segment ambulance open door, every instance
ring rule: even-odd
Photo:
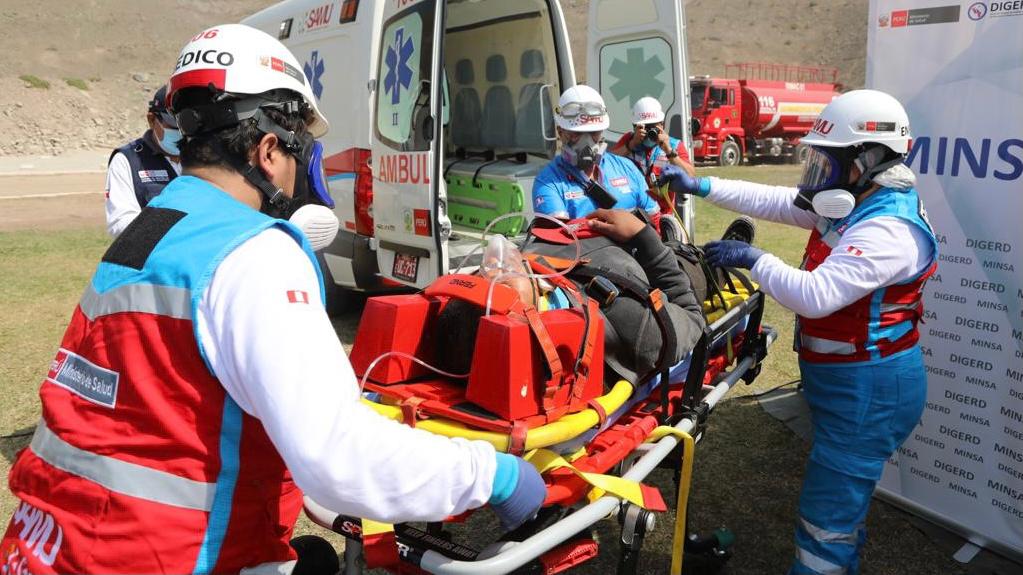
[[[692,142],[689,127],[691,119],[684,9],[682,0],[591,0],[588,19],[587,60],[586,83],[602,93],[610,115],[610,127],[605,136],[611,146],[624,133],[632,130],[631,111],[636,101],[645,96],[652,96],[660,102],[665,112],[665,125],[670,136],[683,140],[691,156]],[[693,230],[692,202],[687,202],[684,217],[687,230]]]
[[[374,120],[372,149],[374,182],[372,203],[377,259],[381,276],[413,286],[424,287],[446,270],[446,233],[439,233],[438,227],[450,225],[443,215],[443,195],[440,164],[442,160],[444,82],[436,80],[442,77],[441,41],[445,6],[444,0],[423,0],[418,2],[388,2],[384,9],[373,94]]]

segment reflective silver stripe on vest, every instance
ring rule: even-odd
[[[830,225],[830,221],[826,218],[822,217],[819,217],[815,226],[818,232],[822,235],[826,233]]]
[[[148,313],[186,320],[191,319],[191,306],[189,289],[148,284],[129,284],[111,290],[102,294],[97,293],[92,285],[88,286],[80,301],[80,306],[89,321],[101,316],[123,312],[135,312]]]
[[[834,248],[839,242],[841,238],[841,235],[834,231],[830,231],[821,237],[822,242],[831,248]]]
[[[830,340],[800,333],[800,347],[813,352],[823,354],[848,355],[852,355],[856,353],[857,349],[855,344],[850,342]]]
[[[209,512],[212,507],[216,484],[191,480],[166,472],[86,451],[69,444],[48,429],[44,421],[39,422],[30,447],[37,457],[57,468],[94,482],[114,492],[158,503],[184,508]]]
[[[797,547],[796,554],[796,560],[813,571],[822,575],[845,575],[848,569],[832,563],[804,549]]]
[[[880,307],[880,312],[885,313],[908,310],[910,311],[919,309],[920,300],[916,300],[911,303],[882,303]]]
[[[858,541],[858,536],[856,532],[849,534],[830,531],[819,527],[809,522],[803,518],[800,518],[800,527],[810,535],[815,540],[822,543],[840,543],[852,545],[856,545]]]
[[[831,224],[829,220],[826,218],[821,217],[815,226],[820,235],[822,242],[833,249],[836,246],[841,238],[840,234],[833,230],[828,231]]]

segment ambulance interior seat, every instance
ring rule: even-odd
[[[523,52],[520,59],[520,76],[528,82],[521,87],[516,116],[516,147],[531,153],[537,153],[549,158],[554,153],[554,141],[545,140],[544,134],[553,135],[553,116],[548,99],[542,98],[543,82],[529,82],[531,80],[542,79],[545,72],[543,53],[537,49],[530,49]]]
[[[455,65],[455,82],[458,86],[458,90],[455,94],[451,120],[451,141],[454,146],[460,148],[477,148],[481,146],[480,131],[482,114],[480,100],[477,90],[472,86],[475,80],[474,70],[472,61],[468,59],[461,59]]]
[[[481,125],[481,139],[484,146],[490,149],[507,149],[515,146],[515,110],[512,103],[512,93],[505,83],[507,79],[507,68],[504,56],[500,54],[495,54],[488,57],[486,61],[486,79],[488,83],[494,84],[486,92],[483,107],[483,115]]]

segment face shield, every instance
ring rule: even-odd
[[[798,208],[814,212],[827,218],[841,218],[849,214],[855,205],[855,197],[848,190],[848,172],[850,161],[848,149],[842,148],[829,148],[813,146],[807,155],[801,179],[797,186],[798,192],[793,204]]]
[[[815,192],[833,187],[837,184],[843,170],[839,163],[838,159],[822,149],[817,147],[811,147],[805,161],[802,176],[797,186],[800,191]]]

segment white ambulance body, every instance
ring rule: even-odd
[[[483,229],[508,212],[531,212],[533,179],[557,152],[553,114],[560,92],[576,83],[568,29],[558,0],[288,0],[259,12],[243,21],[281,39],[297,57],[332,128],[323,140],[330,189],[341,226],[338,238],[323,253],[332,307],[339,310],[350,290],[375,292],[390,288],[422,287],[456,267],[479,243]],[[610,145],[631,126],[631,106],[638,98],[649,95],[659,98],[666,112],[668,133],[690,144],[688,91],[683,10],[680,0],[594,0],[590,1],[587,83],[602,92],[611,116],[611,128],[605,135]],[[529,218],[501,219],[491,228],[511,237],[523,232]]]

